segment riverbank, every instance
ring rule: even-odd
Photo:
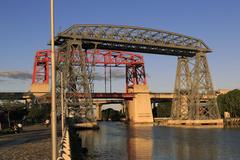
[[[19,134],[1,135],[0,138],[0,160],[22,160],[20,159],[28,160],[50,160],[51,158],[51,136],[50,127],[46,127],[41,125],[34,125],[25,127],[23,132]],[[60,137],[58,137],[58,142],[60,142]]]

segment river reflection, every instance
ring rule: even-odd
[[[127,142],[127,146],[128,150],[127,151],[129,160],[144,160],[153,159],[153,138],[152,126],[147,125],[149,126],[143,125],[145,126],[134,125],[136,126],[128,126],[127,131],[128,131]]]
[[[82,139],[83,146],[88,148],[88,154],[86,158],[88,160],[136,160],[152,160],[150,159],[159,160],[223,160],[227,159],[232,160],[240,160],[240,129],[200,129],[178,128],[171,128],[155,126],[128,126],[119,122],[101,122],[99,131],[83,131],[79,132]]]

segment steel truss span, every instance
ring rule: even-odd
[[[131,52],[120,51],[110,50],[100,50],[96,49],[98,50],[88,50],[84,52],[85,56],[85,60],[86,64],[93,66],[99,66],[106,67],[104,66],[121,67],[126,67],[126,93],[128,90],[128,88],[132,88],[134,84],[146,84],[146,77],[144,65],[144,61],[143,56],[139,54],[135,54]],[[49,84],[49,69],[51,65],[51,50],[41,50],[36,52],[33,73],[32,80],[32,84],[39,83],[37,84],[45,83]],[[80,59],[76,58],[79,53],[79,51],[75,50],[69,53],[65,52],[57,52],[57,54],[56,58],[59,65],[60,66],[62,66],[67,59],[66,58],[69,54],[71,57],[68,61],[72,63],[72,66],[79,66],[80,64]]]
[[[57,64],[58,73],[63,73],[64,83],[63,87],[66,93],[75,93],[70,97],[66,97],[66,104],[68,108],[74,108],[78,102],[80,110],[79,113],[88,118],[94,120],[92,112],[92,105],[93,81],[94,77],[92,73],[97,64],[104,65],[115,65],[118,61],[118,66],[122,65],[126,65],[126,87],[130,88],[137,84],[146,84],[146,79],[144,66],[141,60],[142,58],[132,54],[110,52],[102,53],[97,51],[97,49],[108,50],[129,51],[134,52],[149,53],[157,55],[170,55],[178,57],[178,61],[172,109],[171,115],[172,119],[181,120],[219,119],[220,117],[212,82],[207,60],[207,53],[212,51],[203,41],[193,37],[166,31],[139,27],[95,24],[96,25],[77,24],[58,34],[54,43],[58,46],[58,53],[64,53],[63,57],[58,59]],[[38,74],[42,74],[42,69],[46,69],[43,73],[47,73],[47,69],[42,63],[47,63],[43,61],[35,64],[40,66],[34,71]],[[80,100],[77,94],[84,93],[84,98]],[[36,78],[44,83],[47,77]],[[122,56],[128,56],[127,60]],[[135,60],[140,63],[136,65]],[[59,77],[56,81],[60,82]],[[91,54],[89,50],[93,51]],[[110,59],[108,61],[106,57]]]
[[[212,51],[202,40],[176,33],[166,31],[147,28],[140,27],[111,25],[95,24],[90,25],[86,24],[76,24],[64,31],[59,33],[56,38],[56,45],[61,46],[65,44],[68,40],[73,39],[80,40],[84,49],[89,49],[93,48],[102,49],[118,50],[127,51],[147,53],[168,55],[179,56],[191,57],[195,56],[197,52],[201,51],[206,53]]]

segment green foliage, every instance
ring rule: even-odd
[[[171,113],[171,108],[172,102],[160,102],[162,103],[158,103],[158,106],[153,108],[152,110],[153,112],[153,117],[170,117]]]
[[[25,104],[15,100],[3,100],[2,102],[1,100],[0,109],[1,110],[6,112],[10,112],[9,111],[11,112],[14,111],[23,110],[26,106]]]
[[[50,106],[33,106],[30,110],[29,108],[28,119],[29,117],[32,121],[33,122],[41,122],[46,119],[50,117]]]
[[[102,111],[102,116],[103,120],[109,120],[116,121],[120,121],[121,114],[120,113],[120,112],[111,108],[109,108]]]
[[[0,117],[0,121],[2,124],[2,128],[6,128],[10,126],[11,123],[16,122],[22,122],[24,117],[27,113],[27,111],[26,104],[22,103],[21,101],[13,100],[4,100],[0,101],[0,112],[1,110]],[[8,132],[7,130],[6,133]]]
[[[233,117],[240,117],[240,90],[236,89],[234,90],[233,90],[227,93],[228,94],[219,95],[217,98],[218,105],[221,116],[223,117],[225,111],[226,112],[230,112],[232,118]]]

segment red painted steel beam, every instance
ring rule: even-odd
[[[49,72],[50,56],[50,50],[42,50],[37,52],[36,53],[34,63],[34,65],[32,77],[32,84],[37,83],[44,83],[48,84],[49,82]]]
[[[144,64],[143,56],[138,54],[133,54],[135,53],[121,51],[105,50],[88,50],[86,53],[86,62],[95,65],[113,65],[117,66],[122,65],[131,65]],[[61,53],[58,53],[58,60],[60,61],[64,61],[64,55],[70,53],[59,52]],[[73,51],[69,54],[72,54],[73,56],[74,58],[74,54],[79,54],[79,52],[77,51]],[[76,59],[72,59],[72,62],[76,62],[77,64],[78,60]]]
[[[146,84],[146,79],[143,56],[139,54],[135,54],[131,52],[120,51],[112,50],[88,50],[84,53],[86,53],[86,62],[93,65],[111,66],[115,66],[117,67],[122,66],[126,66],[126,91],[128,91],[128,88],[132,88],[134,85],[139,84]],[[36,53],[33,72],[32,83],[49,83],[49,69],[51,58],[51,50],[41,50]],[[65,60],[65,54],[72,54],[72,58],[73,57],[78,57],[73,55],[75,54],[79,54],[79,51],[73,51],[69,53],[61,52],[57,53],[57,61],[60,62],[64,62]],[[75,59],[70,59],[75,65],[79,65],[79,61],[77,58]]]

